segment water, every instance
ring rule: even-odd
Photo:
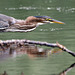
[[[55,43],[57,41],[65,46],[69,49],[75,52],[75,21],[75,0],[57,0],[25,0],[2,0],[0,3],[0,13],[15,17],[16,18],[20,19],[24,19],[28,16],[32,16],[31,15],[35,16],[39,15],[44,16],[49,16],[53,18],[61,21],[66,23],[64,25],[54,24],[48,24],[41,26],[40,26],[35,30],[31,32],[25,33],[14,32],[0,33],[0,40],[15,39],[26,39],[40,41],[44,41],[52,43]],[[57,74],[61,72],[75,62],[75,58],[68,54],[64,52],[62,53],[61,53],[53,55],[46,57],[41,58],[41,57],[34,58],[32,59],[27,56],[29,55],[16,56],[18,57],[13,58],[9,56],[6,56],[2,58],[0,58],[0,73],[3,73],[5,69],[9,75],[20,75],[21,72],[24,72],[25,75],[48,75]],[[69,71],[67,75],[74,75],[75,73],[75,68],[74,68],[70,71]]]

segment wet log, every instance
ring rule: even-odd
[[[7,47],[13,44],[19,45],[23,45],[27,43],[30,44],[41,45],[41,46],[54,47],[52,48],[57,47],[70,54],[75,57],[75,53],[68,49],[64,46],[58,43],[54,43],[42,42],[38,41],[28,40],[24,39],[20,40],[16,39],[18,40],[11,39],[13,40],[8,40],[4,41],[0,40],[0,47],[7,46]]]

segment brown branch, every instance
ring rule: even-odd
[[[38,45],[50,47],[57,47],[70,54],[75,57],[75,53],[69,50],[65,47],[62,45],[58,43],[49,43],[45,42],[35,41],[23,39],[24,40],[10,40],[2,41],[1,39],[0,43],[0,47],[5,46],[10,46],[12,44],[18,44],[16,45],[21,44],[23,44],[24,46],[25,43]]]
[[[64,46],[58,43],[57,42],[57,46],[64,51],[70,54],[75,57],[75,53],[68,49]]]

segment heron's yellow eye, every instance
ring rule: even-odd
[[[46,18],[46,21],[51,21],[53,19],[50,19]]]
[[[49,19],[49,21],[51,20],[53,19]]]

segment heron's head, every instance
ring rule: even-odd
[[[53,19],[47,16],[30,16],[26,19],[28,25],[29,24],[33,24],[40,25],[48,23],[53,23],[64,24],[63,22]]]
[[[38,19],[40,19],[40,23],[53,23],[64,24],[63,22],[53,19],[47,16],[33,16],[36,17]]]

